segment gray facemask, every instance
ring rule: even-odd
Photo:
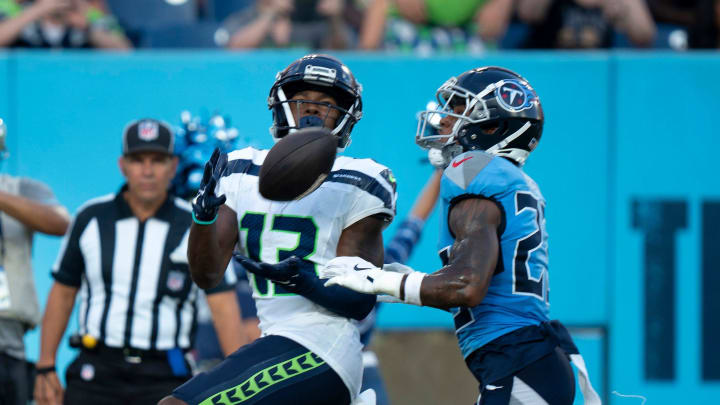
[[[0,160],[7,158],[8,154],[6,143],[7,128],[3,120],[1,118],[0,120]]]

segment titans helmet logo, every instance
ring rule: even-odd
[[[509,111],[514,112],[523,110],[532,106],[531,102],[534,97],[530,91],[524,85],[517,81],[511,80],[505,82],[495,90],[495,95],[500,106]]]

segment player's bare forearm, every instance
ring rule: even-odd
[[[235,213],[225,205],[219,208],[217,220],[212,225],[201,225],[193,223],[190,230],[188,246],[188,259],[190,272],[194,282],[203,289],[211,288],[218,285],[222,279],[232,254],[233,247],[237,241],[238,234]]]
[[[69,225],[69,215],[64,207],[57,205],[49,205],[36,202],[27,198],[3,192],[0,192],[0,211],[4,212],[34,231],[52,235],[62,236],[66,232]]]
[[[421,285],[420,295],[423,305],[441,308],[448,308],[460,306],[472,307],[478,305],[484,298],[497,265],[499,250],[497,231],[502,219],[500,210],[493,202],[484,199],[472,198],[457,203],[452,209],[449,216],[449,226],[457,238],[451,250],[449,264],[438,271],[424,278]]]
[[[421,193],[417,198],[411,210],[411,214],[415,217],[423,220],[427,220],[434,208],[438,198],[442,174],[442,170],[435,170],[435,171],[425,185]]]
[[[77,288],[55,282],[51,288],[42,321],[41,331],[40,354],[37,364],[38,367],[46,367],[55,366],[56,352],[65,330],[74,305]]]

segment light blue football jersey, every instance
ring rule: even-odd
[[[486,198],[495,202],[502,210],[503,222],[499,231],[500,258],[486,296],[479,305],[471,308],[463,307],[452,309],[459,344],[464,357],[498,337],[525,326],[538,324],[549,319],[548,244],[544,215],[545,201],[536,183],[519,168],[504,158],[491,155],[481,151],[470,151],[457,156],[444,172],[441,184],[441,194],[443,209],[439,247],[441,257],[445,264],[455,241],[448,224],[448,213],[454,202],[470,197]]]

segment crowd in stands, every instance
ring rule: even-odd
[[[233,49],[278,48],[386,50],[424,55],[440,52],[479,53],[487,49],[553,49],[660,48],[680,50],[698,48],[717,48],[720,44],[720,0],[0,0],[0,45],[9,48],[98,48],[119,49],[142,48],[228,48]]]

